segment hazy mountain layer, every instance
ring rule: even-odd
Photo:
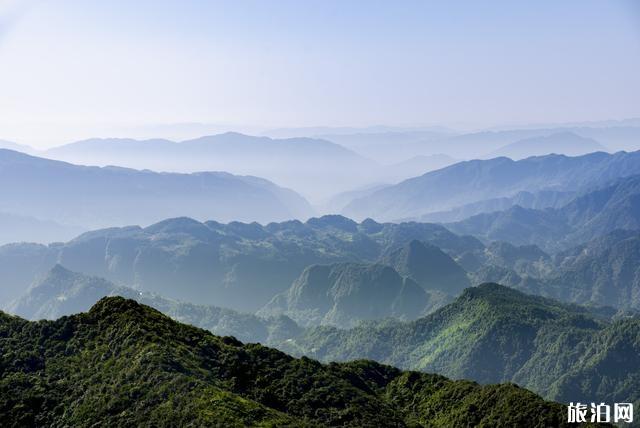
[[[380,224],[370,220],[359,224],[341,216],[325,216],[302,223],[297,221],[270,224],[266,226],[234,222],[225,225],[211,221],[204,223],[185,218],[167,220],[145,228],[135,227],[106,229],[86,233],[64,244],[45,246],[23,244],[0,247],[0,302],[17,298],[37,277],[46,274],[57,262],[76,272],[102,277],[121,285],[129,285],[142,291],[155,292],[167,297],[204,304],[210,304],[248,311],[258,310],[280,292],[284,292],[308,265],[344,262],[376,262],[382,255],[415,239],[435,245],[452,256],[484,247],[478,240],[468,237],[460,237],[437,225],[416,223]]]
[[[266,137],[257,137],[230,132],[179,142],[164,140],[103,139],[92,139],[73,143],[48,150],[45,155],[52,158],[84,164],[109,165],[178,172],[215,171],[227,171],[235,174],[250,175],[263,177],[317,199],[375,181],[379,165],[341,146],[325,140],[309,138],[273,139]]]
[[[575,198],[577,192],[573,191],[562,191],[544,190],[532,193],[524,191],[520,192],[513,196],[488,199],[473,203],[467,204],[445,211],[435,212],[423,215],[416,219],[411,219],[423,222],[434,222],[445,223],[461,221],[473,216],[480,214],[506,210],[517,205],[523,208],[541,209],[550,208],[559,208],[565,205]]]
[[[476,215],[459,222],[447,224],[448,228],[457,233],[474,235],[489,240],[503,240],[518,244],[536,244],[551,250],[566,248],[606,234],[617,229],[640,230],[640,174],[619,179],[581,194],[561,208],[541,210],[527,209],[517,206],[512,207],[507,210]]]
[[[0,212],[0,245],[16,242],[28,242],[45,243],[67,241],[85,231],[85,230],[79,227],[67,226],[51,221],[45,221],[30,217],[22,216]]]
[[[150,224],[169,217],[187,215],[201,219],[256,221],[266,222],[296,218],[308,218],[312,212],[308,203],[296,193],[259,178],[236,176],[222,172],[207,172],[191,174],[170,174],[111,167],[102,168],[81,166],[29,156],[18,152],[0,149],[0,210],[22,216],[30,216],[88,228],[133,224]]]
[[[577,156],[600,151],[608,151],[607,148],[592,138],[586,138],[571,132],[566,131],[548,135],[528,138],[511,143],[491,153],[491,157],[496,157],[505,156],[515,160],[522,159],[532,156],[539,156],[553,153],[558,154],[563,154],[569,156]]]
[[[601,186],[616,178],[629,176],[640,173],[640,152],[620,152],[615,154],[597,153],[576,157],[568,157],[561,155],[551,155],[536,157],[515,161],[504,157],[486,160],[476,160],[463,162],[404,181],[396,185],[381,189],[371,194],[355,200],[344,209],[345,214],[356,219],[371,217],[380,220],[390,220],[406,218],[415,218],[430,213],[450,210],[468,204],[501,197],[512,197],[523,191],[536,193],[543,190],[560,191],[577,191]]]

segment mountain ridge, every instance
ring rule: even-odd
[[[197,328],[177,323],[152,309],[122,298],[114,297],[101,300],[86,313],[38,323],[26,321],[0,313],[0,325],[6,340],[0,342],[0,356],[12,355],[10,359],[0,357],[0,368],[4,376],[0,378],[0,422],[7,426],[42,424],[88,426],[87,422],[114,425],[137,425],[144,421],[161,426],[181,425],[187,422],[208,425],[219,423],[229,426],[250,425],[342,426],[392,426],[413,425],[448,426],[475,421],[479,424],[496,423],[503,425],[565,426],[564,407],[558,404],[545,402],[530,392],[512,385],[480,386],[470,382],[450,381],[440,376],[406,372],[368,361],[326,365],[305,358],[295,359],[280,352],[257,345],[244,345],[233,338],[217,337]]]
[[[403,218],[415,218],[429,213],[450,210],[460,206],[498,197],[511,197],[522,191],[535,192],[544,190],[563,191],[576,191],[604,184],[614,179],[640,173],[640,152],[619,152],[612,154],[597,152],[581,156],[569,157],[562,155],[551,155],[532,157],[517,161],[504,157],[485,160],[465,161],[400,182],[353,201],[342,210],[344,214],[356,219],[366,216],[383,221],[392,221]]]
[[[237,176],[224,172],[203,172],[191,174],[163,173],[118,167],[97,167],[76,165],[65,162],[36,157],[0,148],[0,189],[4,196],[0,203],[0,210],[18,215],[33,216],[39,218],[46,214],[46,219],[66,224],[73,224],[88,228],[132,224],[147,224],[180,214],[196,217],[229,221],[233,219],[267,221],[309,217],[313,211],[309,204],[299,195],[260,178]],[[42,194],[42,185],[46,182],[47,192]],[[19,191],[13,183],[20,183]]]

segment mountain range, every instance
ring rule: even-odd
[[[5,426],[137,426],[147,424],[162,426],[347,426],[459,426],[471,424],[481,426],[567,426],[564,405],[546,402],[529,391],[510,384],[482,386],[468,381],[452,381],[440,376],[400,370],[369,361],[324,365],[307,358],[295,359],[281,352],[255,344],[245,345],[231,337],[220,337],[194,327],[178,323],[150,308],[119,296],[100,300],[89,312],[51,321],[32,322],[0,313],[0,410],[0,425]]]
[[[384,321],[370,322],[346,331],[326,326],[307,329],[303,335],[282,345],[284,351],[298,355],[305,355],[327,361],[344,361],[361,358],[371,359],[407,369],[439,373],[454,378],[470,378],[482,383],[513,382],[531,389],[547,398],[564,402],[592,400],[594,395],[606,402],[627,402],[640,403],[640,358],[640,318],[633,317],[614,320],[601,316],[601,312],[540,297],[527,295],[506,287],[488,283],[468,289],[452,303],[425,317],[412,322]]]
[[[36,157],[0,148],[0,211],[10,214],[38,218],[89,229],[118,225],[137,224],[150,224],[166,218],[184,214],[203,219],[258,221],[266,222],[296,218],[308,218],[313,212],[306,200],[291,190],[279,187],[267,180],[248,176],[236,176],[222,172],[209,172],[189,174],[161,173],[113,167],[87,167]]]
[[[456,233],[472,235],[488,240],[504,240],[518,245],[527,244],[535,244],[550,250],[565,249],[604,235],[618,229],[631,230],[640,230],[640,174],[617,179],[577,195],[569,202],[559,208],[535,209],[527,209],[516,205],[506,210],[479,214],[458,222],[446,224],[448,228]]]
[[[0,140],[0,149],[5,149],[22,152],[25,153],[30,154],[35,152],[35,149],[26,145],[24,145],[4,140]]]
[[[372,359],[410,369],[437,373],[456,378],[472,379],[481,383],[513,382],[531,389],[549,399],[567,402],[571,400],[588,401],[595,390],[604,401],[640,403],[637,339],[640,335],[640,318],[604,308],[588,308],[560,303],[550,299],[528,295],[496,284],[486,284],[465,290],[457,299],[431,314],[411,322],[381,320],[365,322],[347,331],[328,326],[301,328],[285,317],[263,318],[222,309],[182,303],[111,285],[101,279],[75,274],[57,265],[45,281],[30,290],[10,308],[13,312],[35,319],[44,314],[51,318],[88,308],[103,296],[99,290],[109,291],[108,295],[131,293],[138,302],[149,304],[175,319],[191,323],[219,334],[233,334],[246,340],[267,343],[293,355],[306,355],[328,361],[342,361],[364,358]],[[618,370],[621,363],[626,370]]]
[[[489,157],[508,157],[514,160],[522,159],[533,156],[540,156],[554,153],[570,156],[578,156],[594,152],[607,151],[607,148],[592,138],[586,138],[572,132],[565,131],[548,135],[528,138],[511,143],[491,153]]]
[[[396,161],[416,155],[431,155],[442,154],[459,159],[484,159],[494,157],[497,151],[512,144],[520,149],[510,153],[517,157],[526,157],[553,153],[571,155],[588,153],[588,150],[576,146],[571,142],[583,138],[586,146],[598,151],[605,147],[613,151],[625,150],[634,151],[639,149],[640,128],[636,120],[623,121],[575,123],[515,127],[462,132],[440,127],[418,128],[383,128],[333,130],[327,129],[304,129],[287,135],[304,136],[316,136],[335,142],[381,162]],[[553,135],[557,145],[551,147],[545,143],[545,139]],[[540,139],[537,144],[526,143],[530,139]],[[564,134],[568,140],[561,138]]]
[[[304,222],[292,221],[267,224],[233,222],[226,224],[209,221],[203,223],[187,218],[169,219],[144,228],[136,226],[98,230],[86,233],[68,242],[53,245],[13,244],[0,247],[0,302],[17,298],[31,284],[58,263],[73,271],[105,278],[118,284],[186,301],[224,306],[239,310],[254,311],[261,308],[277,294],[285,291],[309,265],[351,262],[374,263],[390,251],[417,240],[434,245],[452,257],[476,249],[482,249],[483,245],[475,238],[457,236],[442,226],[422,223],[382,224],[370,220],[358,223],[340,216],[325,216]],[[454,293],[462,287],[457,285],[450,291]]]
[[[308,197],[325,198],[335,193],[339,189],[346,190],[367,184],[376,178],[377,164],[337,144],[321,139],[306,138],[274,139],[230,132],[179,142],[159,139],[151,140],[117,139],[89,139],[49,149],[43,155],[47,157],[76,163],[94,165],[117,165],[126,167],[175,172],[224,171],[236,174],[263,177],[284,186],[292,188]]]
[[[218,335],[235,337],[243,341],[266,343],[277,343],[299,335],[301,330],[294,321],[284,316],[268,317],[261,317],[211,305],[200,305],[174,300],[152,293],[144,292],[123,286],[118,286],[105,279],[73,272],[57,264],[44,276],[30,287],[18,298],[2,306],[5,311],[23,318],[36,321],[43,319],[51,320],[81,312],[86,312],[103,297],[118,296],[129,298],[154,308],[176,320],[206,329]]]
[[[575,192],[603,185],[614,179],[640,173],[640,152],[620,152],[613,154],[600,152],[576,157],[569,157],[562,155],[549,155],[529,158],[517,161],[503,157],[486,160],[475,160],[463,162],[407,180],[393,186],[388,186],[351,202],[343,211],[345,215],[358,219],[369,216],[378,220],[389,221],[406,218],[415,218],[430,213],[445,211],[489,199],[514,196],[521,192],[553,191],[558,192]]]
[[[638,231],[618,230],[549,257],[540,255],[536,261],[520,259],[521,266],[509,266],[503,263],[481,266],[471,273],[472,283],[476,284],[489,281],[495,281],[526,292],[541,295],[568,302],[598,306],[607,305],[636,312],[640,309],[640,270],[640,237]]]

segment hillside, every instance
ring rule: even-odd
[[[543,210],[529,209],[516,205],[507,210],[478,214],[458,222],[445,224],[449,229],[456,233],[473,235],[488,241],[507,241],[515,245],[535,244],[547,249],[555,249],[567,235],[574,230],[563,215],[551,209]]]
[[[347,331],[326,327],[311,329],[284,348],[288,352],[305,355],[327,361],[337,361],[367,358],[408,369],[439,373],[454,378],[469,378],[483,383],[516,382],[550,399],[562,401],[585,400],[597,390],[599,395],[618,402],[630,401],[640,404],[640,378],[636,366],[640,349],[640,318],[631,318],[610,322],[584,308],[526,294],[495,284],[485,284],[478,287],[468,289],[452,303],[425,317],[412,322],[380,322],[363,325]],[[621,362],[630,369],[619,370]],[[584,384],[581,379],[589,379]]]
[[[543,190],[533,192],[521,191],[513,196],[488,199],[473,203],[465,204],[449,210],[430,213],[420,216],[416,221],[445,223],[461,221],[470,217],[480,214],[507,210],[512,207],[517,205],[523,208],[536,209],[559,208],[570,202],[576,196],[576,192],[572,191],[565,191]]]
[[[56,265],[40,280],[33,285],[19,298],[2,307],[5,311],[29,320],[47,319],[51,320],[76,313],[88,311],[97,301],[106,296],[122,296],[152,307],[180,322],[191,324],[208,330],[218,335],[233,336],[244,341],[266,343],[276,343],[298,335],[301,329],[289,318],[282,316],[261,318],[254,315],[209,305],[199,305],[173,300],[154,294],[139,291],[123,286],[117,286],[110,281],[69,271],[60,265]]]
[[[412,240],[401,247],[386,252],[380,259],[380,263],[391,266],[402,275],[415,281],[426,290],[442,292],[453,297],[469,286],[465,270],[456,263],[450,256],[434,245],[416,240]]]
[[[442,293],[427,292],[420,285],[410,278],[401,276],[392,267],[379,264],[365,264],[344,263],[329,265],[313,265],[306,268],[286,292],[276,296],[256,314],[263,316],[285,314],[303,326],[318,325],[332,325],[344,328],[352,327],[364,320],[372,320],[390,317],[409,320],[429,312],[447,302],[447,296]]]
[[[535,244],[550,250],[566,249],[619,229],[628,230],[640,230],[640,174],[611,181],[583,192],[561,207],[555,209],[549,208],[544,210],[523,208],[517,205],[503,211],[479,214],[458,222],[446,224],[448,228],[456,233],[473,235],[488,240],[505,240],[518,245],[527,244]]]
[[[169,217],[187,215],[202,219],[257,221],[265,222],[309,217],[312,211],[308,203],[293,191],[279,187],[268,181],[254,177],[235,176],[224,172],[206,172],[190,174],[175,174],[136,170],[117,167],[87,167],[35,157],[0,148],[0,211],[89,228],[134,224],[147,225]]]
[[[610,154],[600,152],[576,157],[569,157],[562,155],[549,155],[529,158],[517,161],[503,157],[485,160],[476,160],[460,162],[445,168],[425,174],[379,190],[371,194],[355,200],[342,210],[344,214],[355,219],[371,217],[377,220],[388,221],[409,218],[419,218],[426,214],[450,210],[465,205],[489,199],[514,196],[519,192],[536,192],[545,190],[560,191],[577,191],[603,185],[616,178],[625,177],[640,173],[640,152],[621,152]]]
[[[405,372],[369,361],[323,365],[307,358],[295,359],[277,351],[257,345],[245,345],[232,338],[214,336],[205,331],[175,322],[156,311],[123,298],[106,298],[97,303],[89,312],[53,321],[30,322],[0,313],[0,424],[7,427],[28,425],[65,426],[130,426],[144,423],[159,426],[194,425],[255,426],[459,426],[464,424],[514,426],[565,426],[565,407],[546,402],[530,392],[510,384],[482,386],[466,381],[450,381],[440,376]]]

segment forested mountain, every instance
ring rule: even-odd
[[[319,327],[307,330],[303,336],[283,345],[284,349],[298,355],[302,354],[328,361],[336,361],[367,358],[408,369],[436,372],[455,378],[468,378],[485,383],[512,381],[531,389],[550,399],[562,401],[590,400],[596,390],[603,401],[640,403],[640,357],[640,318],[627,318],[611,321],[598,315],[601,311],[591,311],[582,307],[563,304],[553,300],[532,296],[495,284],[485,284],[467,290],[452,303],[425,317],[412,322],[387,321],[364,324],[350,330],[341,330],[330,327]]]
[[[122,286],[118,286],[104,279],[72,272],[57,264],[46,276],[31,287],[20,297],[1,308],[10,313],[29,320],[55,319],[68,315],[87,311],[104,296],[120,296],[132,299],[156,309],[176,320],[206,329],[218,335],[233,336],[244,341],[266,343],[277,343],[299,335],[301,330],[294,321],[284,316],[270,317],[261,317],[215,306],[199,305],[172,300],[155,294],[143,292]]]
[[[524,191],[533,193],[546,190],[566,192],[586,190],[603,185],[617,178],[640,174],[640,152],[620,152],[613,154],[599,152],[577,157],[569,157],[562,155],[552,155],[533,157],[517,161],[502,157],[486,160],[475,160],[463,162],[404,181],[396,185],[387,187],[351,202],[344,210],[344,214],[357,219],[368,217],[386,221],[408,218],[418,218],[426,214],[450,210],[466,205],[490,199],[505,197],[512,197]]]
[[[484,247],[477,239],[457,236],[441,226],[421,223],[383,224],[368,220],[359,224],[339,215],[311,219],[305,223],[293,221],[263,225],[234,222],[223,224],[211,221],[203,223],[187,218],[170,219],[145,228],[135,227],[105,229],[86,233],[67,243],[47,246],[16,244],[0,247],[0,298],[7,301],[17,298],[38,277],[43,275],[57,263],[73,271],[105,278],[115,283],[181,300],[251,311],[259,309],[279,293],[284,292],[308,265],[350,262],[374,263],[383,255],[414,240],[420,240],[436,246],[452,256]]]
[[[116,225],[138,224],[147,225],[169,217],[188,215],[202,220],[206,219],[268,222],[296,218],[307,219],[313,212],[306,200],[294,192],[277,186],[269,181],[254,177],[235,176],[224,172],[206,172],[190,174],[158,173],[146,170],[142,171],[115,167],[86,167],[31,156],[0,148],[0,211],[23,216],[29,216],[87,228],[108,227]]]
[[[560,208],[543,210],[527,209],[517,206],[512,207],[507,210],[476,215],[459,222],[447,224],[448,228],[457,233],[474,235],[489,240],[505,240],[519,245],[526,244],[536,244],[551,250],[563,249],[599,237],[617,229],[640,230],[640,174],[618,179],[580,194]]]
[[[558,211],[550,209],[544,210],[529,209],[516,205],[506,210],[479,214],[455,223],[445,223],[448,228],[456,233],[473,235],[488,241],[507,241],[516,245],[534,244],[549,250],[557,250],[564,239],[574,230],[563,215]]]
[[[437,373],[456,378],[466,378],[485,383],[512,381],[531,389],[550,399],[565,401],[578,399],[587,400],[594,389],[609,401],[628,401],[639,402],[638,387],[640,375],[633,366],[639,362],[637,344],[640,337],[640,318],[626,316],[620,312],[613,322],[614,310],[566,305],[553,300],[528,295],[491,283],[468,289],[455,301],[432,314],[409,323],[387,320],[364,323],[351,330],[341,330],[330,327],[312,327],[305,330],[286,317],[263,318],[219,308],[183,303],[113,285],[104,280],[75,274],[57,265],[48,277],[10,307],[13,312],[29,318],[51,318],[89,307],[103,295],[124,295],[149,305],[174,318],[214,332],[271,345],[295,355],[306,355],[329,361],[369,358],[405,368]],[[629,367],[624,376],[618,371],[616,361],[622,361]]]
[[[633,312],[640,310],[640,250],[640,231],[617,230],[611,233],[594,239],[588,242],[550,256],[546,254],[536,247],[514,247],[509,244],[501,243],[512,247],[515,263],[509,263],[503,259],[495,257],[495,251],[490,250],[498,243],[490,244],[483,253],[478,253],[465,257],[461,262],[470,272],[472,283],[497,282],[530,293],[549,297],[563,301],[597,306],[606,305]],[[531,258],[527,258],[523,253],[524,248],[532,248]]]
[[[450,298],[442,292],[425,291],[421,286],[408,276],[402,276],[391,267],[381,264],[365,264],[343,263],[331,265],[313,265],[305,269],[287,291],[274,297],[258,314],[270,316],[284,314],[290,317],[303,326],[316,325],[333,325],[339,327],[351,327],[363,320],[372,320],[390,317],[410,320],[425,314],[447,303]]]
[[[412,240],[401,247],[388,250],[380,259],[380,263],[391,266],[402,275],[415,281],[427,290],[438,291],[450,295],[456,295],[469,286],[465,270],[454,261],[450,256],[434,245],[416,240]]]
[[[544,401],[531,392],[510,384],[482,386],[466,381],[451,381],[441,376],[408,372],[367,361],[325,365],[306,358],[296,359],[260,345],[245,345],[233,338],[214,336],[204,330],[178,323],[150,308],[116,296],[101,300],[89,312],[53,321],[30,322],[0,313],[0,424],[10,427],[30,425],[57,426],[127,426],[145,424],[160,426],[202,425],[247,426],[461,426],[467,424],[513,426],[565,426],[565,406]]]

